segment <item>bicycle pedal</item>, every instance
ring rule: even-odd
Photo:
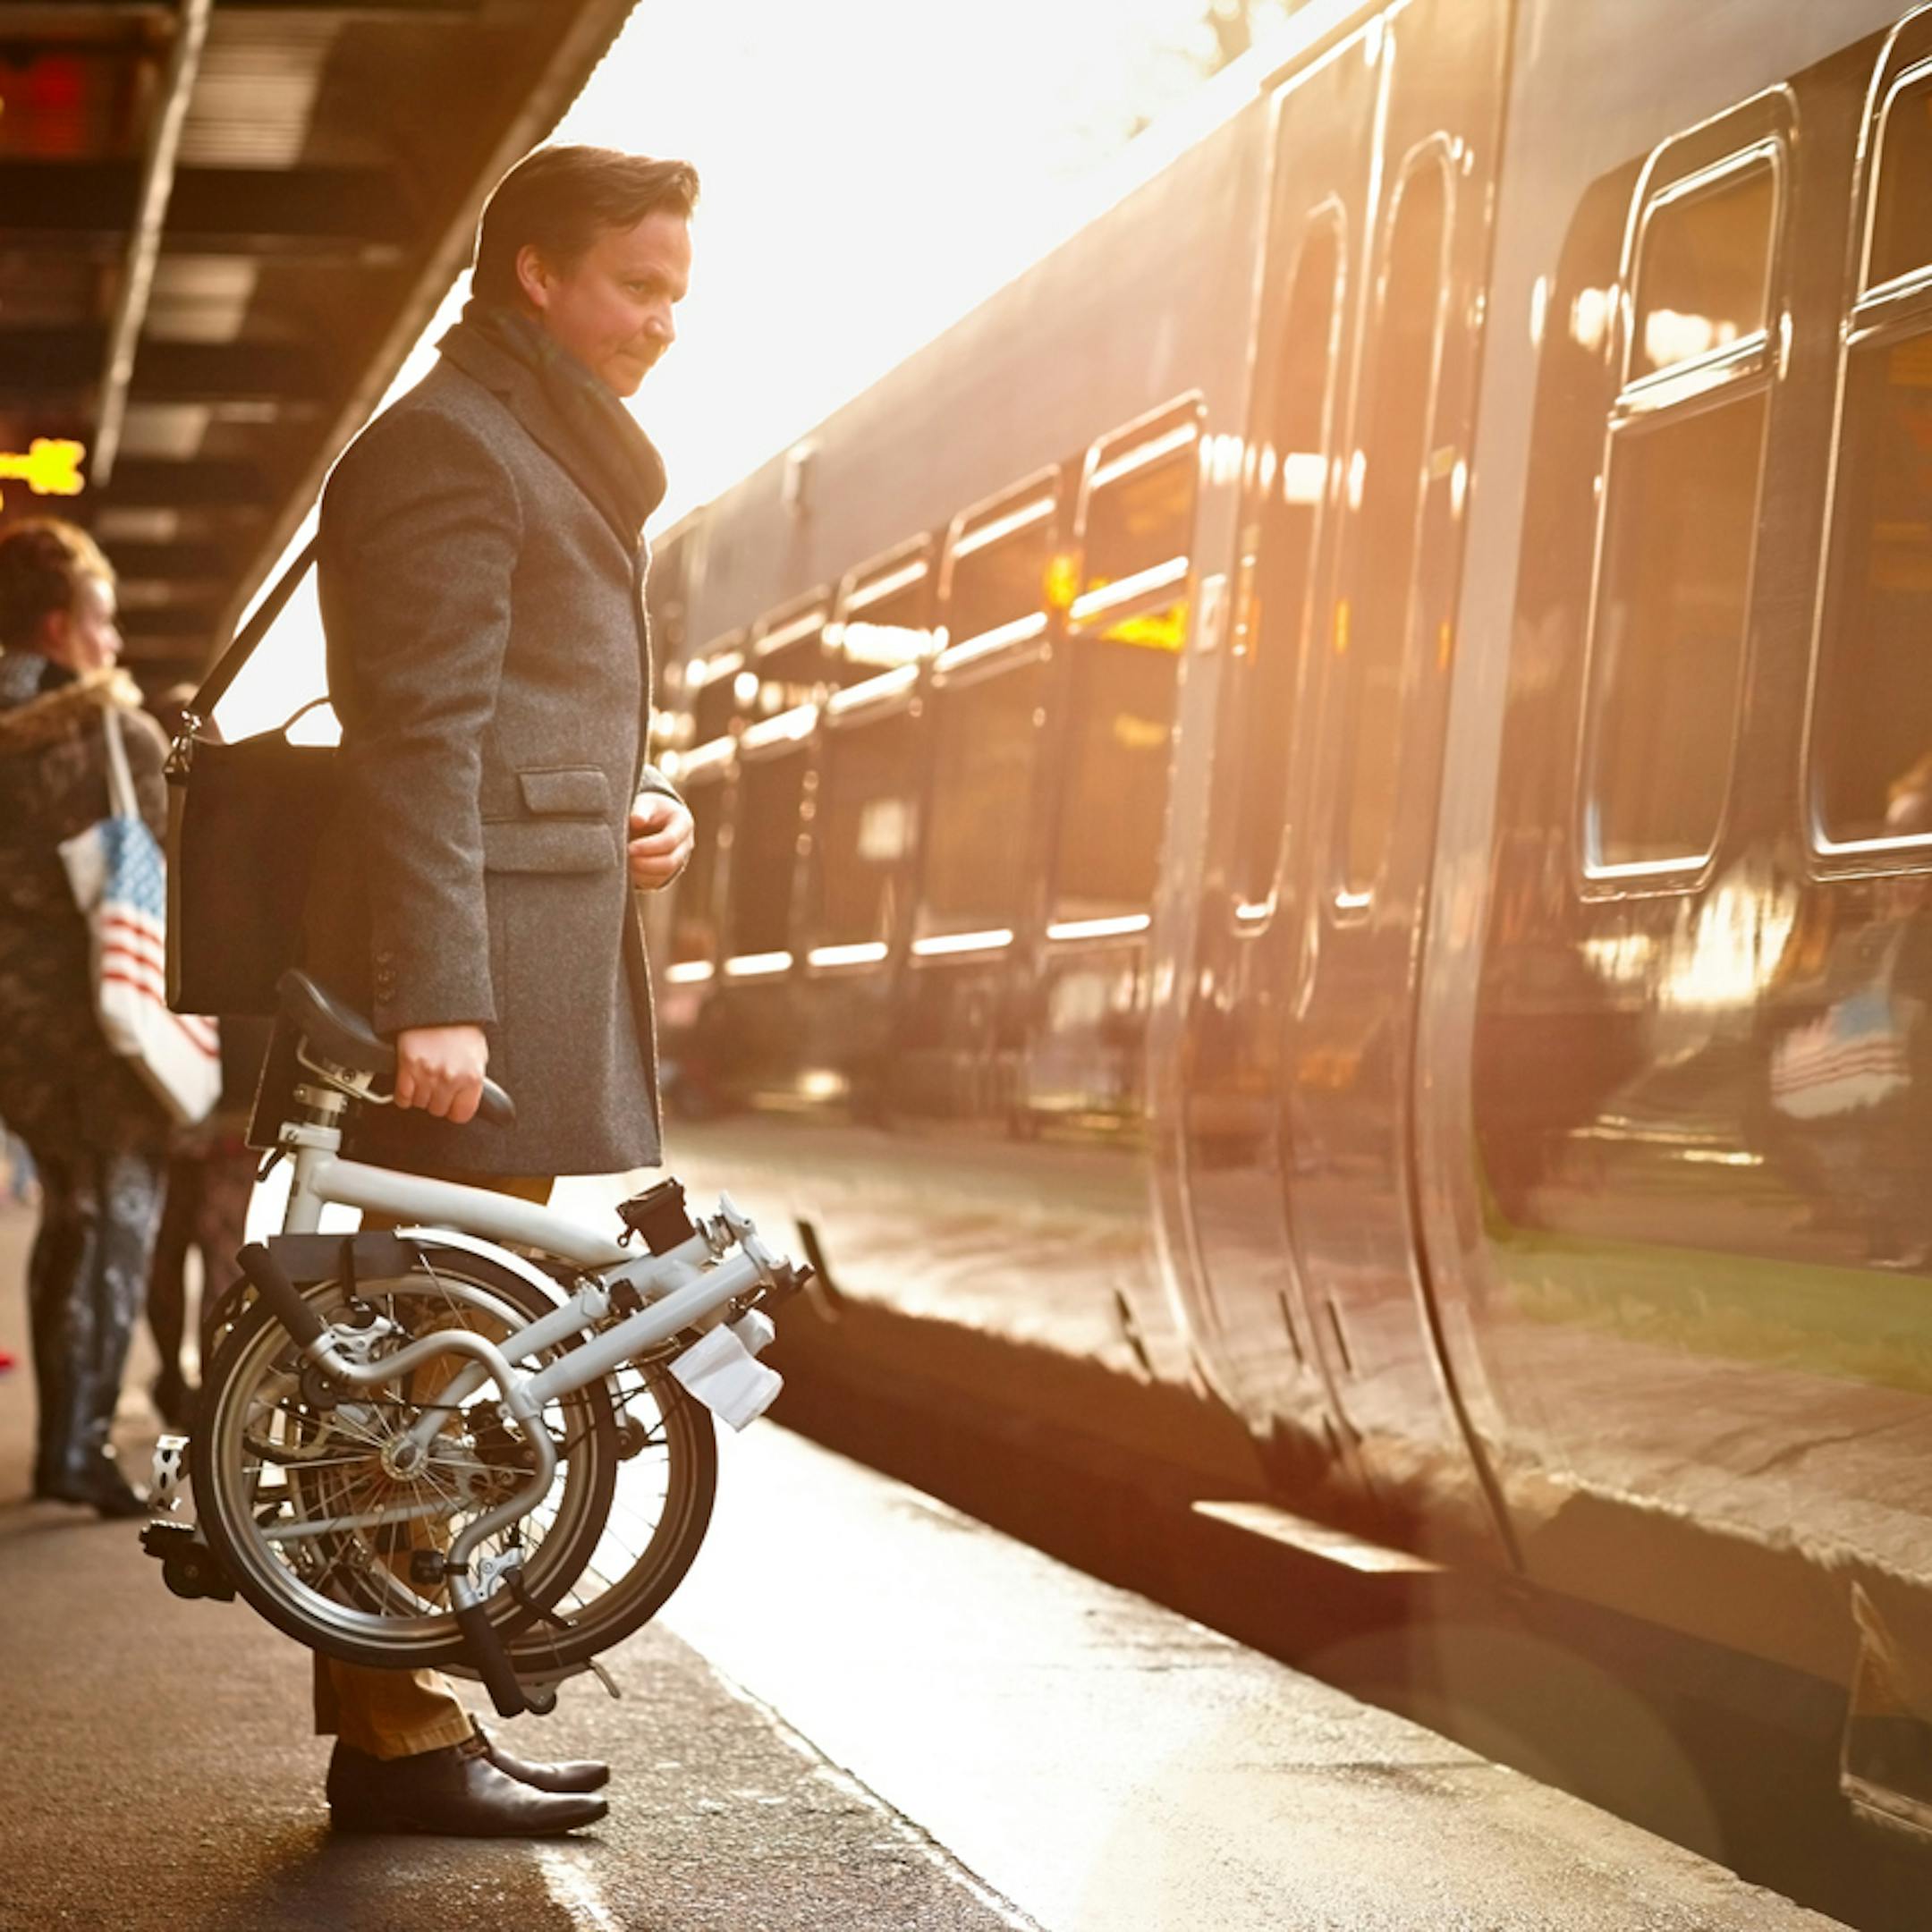
[[[149,1502],[152,1513],[158,1518],[172,1513],[186,1479],[190,1437],[178,1434],[162,1434],[153,1453]]]
[[[145,1553],[162,1561],[164,1583],[174,1595],[190,1600],[205,1598],[233,1602],[237,1591],[212,1549],[201,1538],[198,1530],[186,1524],[157,1520],[145,1525],[140,1540]]]

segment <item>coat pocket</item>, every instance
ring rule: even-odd
[[[610,790],[606,773],[597,767],[521,770],[516,774],[524,808],[531,815],[606,818],[610,816]]]
[[[503,873],[590,873],[615,868],[620,859],[614,828],[601,820],[555,818],[489,821],[482,826],[485,871]]]

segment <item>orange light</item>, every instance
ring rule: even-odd
[[[1080,588],[1078,559],[1071,552],[1055,553],[1047,566],[1043,585],[1045,605],[1047,609],[1063,614],[1069,610],[1079,595]]]
[[[86,453],[81,443],[63,439],[35,438],[26,453],[0,453],[0,480],[21,480],[36,495],[70,496],[80,494],[84,487],[80,467]]]

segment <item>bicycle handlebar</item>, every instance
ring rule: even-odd
[[[482,1090],[477,1117],[489,1124],[506,1127],[514,1124],[516,1114],[514,1104],[507,1091],[486,1076],[482,1083]]]

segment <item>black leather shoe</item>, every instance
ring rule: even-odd
[[[550,1793],[585,1793],[599,1790],[607,1784],[610,1775],[608,1765],[594,1760],[573,1760],[555,1763],[522,1760],[513,1756],[479,1727],[478,1732],[489,1761],[500,1771],[527,1785]]]
[[[337,1741],[330,1763],[326,1787],[335,1826],[344,1831],[431,1834],[470,1837],[545,1837],[564,1834],[597,1822],[607,1814],[602,1797],[543,1792],[502,1772],[491,1761],[480,1735],[455,1746],[385,1761]]]
[[[111,1458],[104,1458],[81,1471],[51,1476],[35,1486],[35,1497],[94,1508],[102,1517],[113,1520],[130,1520],[148,1515],[149,1507],[145,1498],[128,1484]]]

